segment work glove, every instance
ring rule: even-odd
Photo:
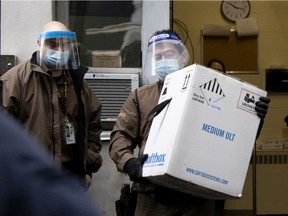
[[[144,154],[142,155],[141,155],[137,158],[133,158],[127,161],[124,167],[124,171],[129,175],[130,180],[136,182],[143,183],[148,181],[147,179],[142,177],[142,171],[143,165],[147,158],[148,158],[148,154]]]
[[[258,99],[260,100],[255,103],[256,107],[255,105],[255,111],[256,111],[259,118],[261,119],[259,125],[258,130],[256,135],[256,139],[258,139],[259,136],[262,129],[264,123],[264,119],[267,113],[268,107],[269,107],[270,99],[267,97],[261,97]]]
[[[288,128],[288,115],[287,115],[284,120]]]
[[[265,117],[269,106],[270,100],[268,97],[261,97],[258,99],[260,100],[255,103],[255,109],[259,118],[264,119]]]

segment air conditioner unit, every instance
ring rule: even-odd
[[[139,74],[141,70],[137,68],[89,68],[89,71],[85,75],[85,79],[88,83],[92,89],[95,94],[102,104],[101,122],[104,130],[111,131],[115,123],[117,117],[123,104],[126,100],[130,93],[130,92],[139,87]]]

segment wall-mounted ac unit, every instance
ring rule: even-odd
[[[115,123],[117,117],[123,104],[126,100],[131,91],[139,87],[139,74],[141,70],[137,68],[89,68],[89,71],[85,75],[85,79],[88,83],[102,104],[102,110],[101,119],[102,125],[104,130],[108,131],[112,130]]]

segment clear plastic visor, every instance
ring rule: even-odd
[[[157,41],[152,41],[148,46],[146,58],[143,73],[143,84],[151,84],[157,82],[159,79],[162,80],[158,71],[157,73],[156,67],[159,63],[163,66],[167,65],[171,67],[173,62],[173,72],[174,72],[186,66],[189,60],[189,54],[184,44],[178,39],[173,38],[171,39],[168,35],[166,39],[161,39]]]
[[[40,34],[40,64],[41,68],[44,65],[48,70],[63,69],[69,69],[76,70],[80,65],[79,55],[78,52],[76,36],[75,32],[65,31],[54,31],[50,32],[45,32]]]

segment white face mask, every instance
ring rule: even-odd
[[[50,49],[47,49],[45,57],[43,59],[48,65],[49,66],[56,67],[61,66],[61,67],[65,65],[68,61],[70,56],[70,52],[68,51],[58,51]]]
[[[161,59],[163,60],[156,61],[156,72],[159,78],[163,81],[165,80],[166,75],[167,75],[176,71],[180,69],[178,62],[178,59]]]

